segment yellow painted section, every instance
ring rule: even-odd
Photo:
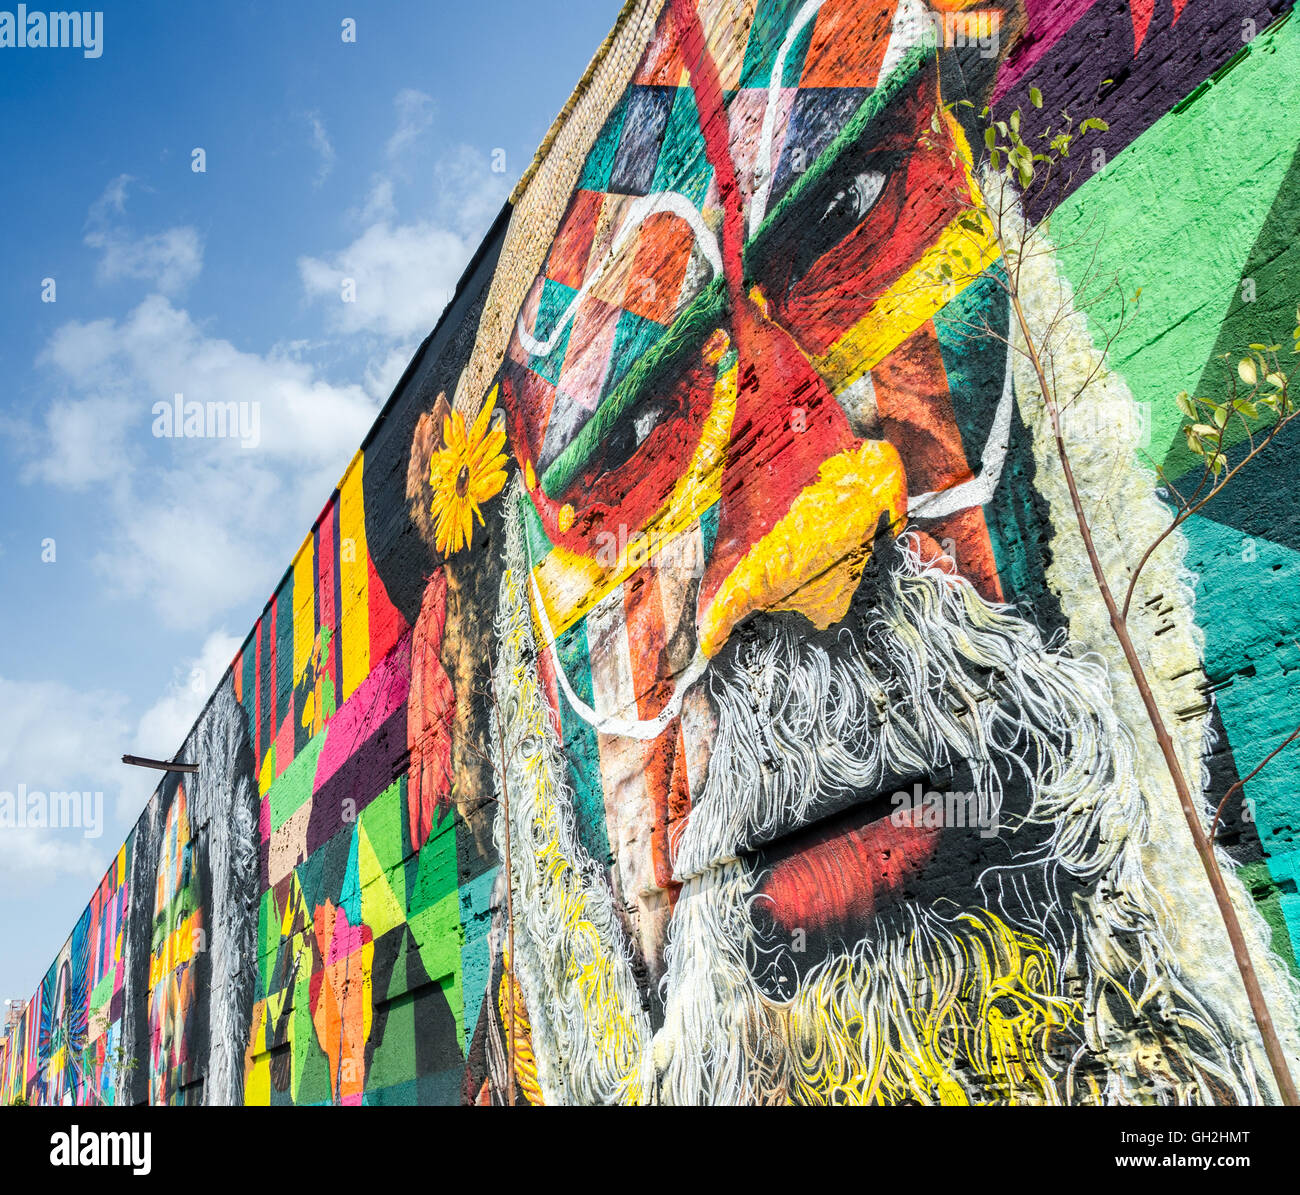
[[[640,534],[630,539],[614,565],[605,568],[599,561],[556,547],[533,571],[551,629],[557,636],[582,619],[606,596],[654,558],[694,524],[720,497],[723,468],[737,401],[737,367],[734,363],[718,372],[713,402],[702,430],[700,442],[691,461],[665,504]]]
[[[252,1059],[246,1071],[244,1090],[244,1103],[249,1106],[269,1106],[271,1085],[270,1080],[270,1058],[268,1054],[264,1054],[260,1057]],[[266,1003],[260,1000],[254,1008],[252,1028],[250,1034],[250,1052],[256,1048],[265,1046]]]
[[[187,918],[165,938],[161,949],[151,956],[149,984],[151,990],[161,980],[182,964],[193,958],[195,934],[202,926],[201,909]]]
[[[871,549],[871,540],[883,514],[894,527],[901,526],[906,514],[907,499],[904,469],[897,450],[888,441],[868,441],[822,463],[817,480],[802,490],[774,528],[751,548],[723,582],[700,622],[700,647],[706,656],[715,656],[740,621],[756,610],[800,612],[821,631],[844,619]]]
[[[976,279],[1000,256],[990,228],[982,236],[958,225],[956,219],[944,229],[934,244],[882,295],[870,311],[823,354],[812,362],[834,392],[839,393],[881,362]],[[949,264],[953,278],[943,278],[942,265]]]
[[[254,1061],[245,1083],[245,1105],[250,1106],[258,1106],[265,1107],[270,1105],[270,1056]]]
[[[286,903],[280,926],[280,937],[284,939],[291,938],[294,933],[294,919],[303,899],[298,879],[295,873],[292,883],[291,899]]]
[[[371,930],[376,939],[405,922],[405,912],[393,893],[364,827],[358,824],[358,869],[361,888],[362,920]]]
[[[295,558],[293,565],[293,590],[292,609],[294,622],[293,635],[293,671],[295,681],[302,676],[311,659],[315,634],[315,564],[313,539],[309,536]]]
[[[354,458],[341,484],[339,497],[340,561],[339,577],[341,600],[341,652],[342,666],[341,699],[346,701],[370,671],[367,550],[364,515],[363,476],[363,454],[358,453]]]

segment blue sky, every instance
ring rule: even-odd
[[[0,829],[0,998],[29,997],[145,801],[158,775],[123,767],[121,753],[173,754],[570,90],[615,19],[619,0],[349,0],[337,7],[301,0],[195,5],[133,0],[104,5],[103,55],[88,60],[76,49],[0,49],[0,532],[0,789],[103,791],[103,834],[91,839],[78,830]],[[180,391],[189,399],[259,402],[258,443],[153,437],[153,405]],[[355,280],[355,303],[341,302],[342,279]],[[356,42],[343,42],[341,22],[356,20]],[[192,170],[194,149],[204,150],[206,171]]]

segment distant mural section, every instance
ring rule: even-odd
[[[1064,303],[1073,333],[1054,365],[1067,377],[1093,374],[1108,328],[1071,294],[1098,261],[1145,297],[1097,383],[1105,417],[1079,430],[1085,487],[1110,559],[1162,518],[1152,463],[1176,480],[1191,468],[1165,408],[1178,389],[1209,388],[1213,354],[1290,327],[1300,286],[1300,127],[1255,132],[1246,112],[1297,107],[1297,29],[1284,0],[666,0],[633,0],[253,628],[179,754],[199,767],[160,786],[35,994],[0,1043],[5,1102],[223,1104],[882,1103],[1255,1103],[1277,1098],[1214,905],[1087,573],[1032,376],[1020,357],[992,242],[968,286],[947,279],[982,108],[1033,112],[1027,94],[1106,119],[1097,158],[1042,212],[1052,246],[1027,277],[1031,315]],[[1163,620],[1152,671],[1208,808],[1300,724],[1294,591],[1300,561],[1288,442],[1254,486],[1192,520],[1138,594]],[[1221,851],[1295,1067],[1299,856],[1294,758],[1247,786],[1251,817],[1231,816]],[[1234,611],[1244,560],[1281,613],[1265,628]]]

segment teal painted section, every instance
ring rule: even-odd
[[[567,697],[560,691],[560,714],[568,775],[574,790],[574,808],[579,841],[591,858],[607,864],[611,858],[599,764],[600,758],[599,745],[595,730],[577,715]],[[579,699],[589,706],[595,705],[589,666],[590,652],[584,619],[558,637],[556,645],[560,665]]]
[[[1186,565],[1196,576],[1196,618],[1204,633],[1209,681],[1220,686],[1216,699],[1240,776],[1246,776],[1300,724],[1296,681],[1300,673],[1300,645],[1296,621],[1295,595],[1300,591],[1300,553],[1197,516],[1184,526],[1188,542]],[[1300,941],[1300,750],[1300,744],[1292,744],[1247,786],[1244,794],[1253,803],[1255,820],[1292,941]]]
[[[460,921],[465,935],[461,951],[463,977],[465,1042],[472,1041],[490,976],[491,964],[489,943],[492,915],[492,890],[500,870],[499,866],[493,867],[459,886]]]

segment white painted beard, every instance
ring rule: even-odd
[[[530,1016],[540,1084],[548,1102],[778,1103],[785,1102],[1025,1102],[1162,1103],[1245,1102],[1257,1097],[1252,1069],[1180,976],[1138,857],[1148,827],[1127,733],[1114,714],[1103,668],[1043,642],[1038,630],[1009,608],[985,602],[966,581],[919,557],[915,537],[900,538],[887,567],[877,567],[873,602],[834,631],[833,650],[790,620],[756,620],[757,634],[738,633],[707,675],[718,722],[707,778],[673,853],[680,890],[669,931],[661,1029],[654,1033],[608,878],[579,845],[565,764],[538,678],[521,527],[508,516],[496,683],[508,751],[515,893],[517,965]],[[905,902],[854,927],[855,938],[802,973],[792,996],[775,994],[757,978],[772,948],[754,921],[763,864],[753,853],[900,775],[925,774],[947,766],[968,766],[977,794],[996,809],[1008,848],[959,901]],[[1012,784],[1030,794],[1022,809],[1003,807]]]

